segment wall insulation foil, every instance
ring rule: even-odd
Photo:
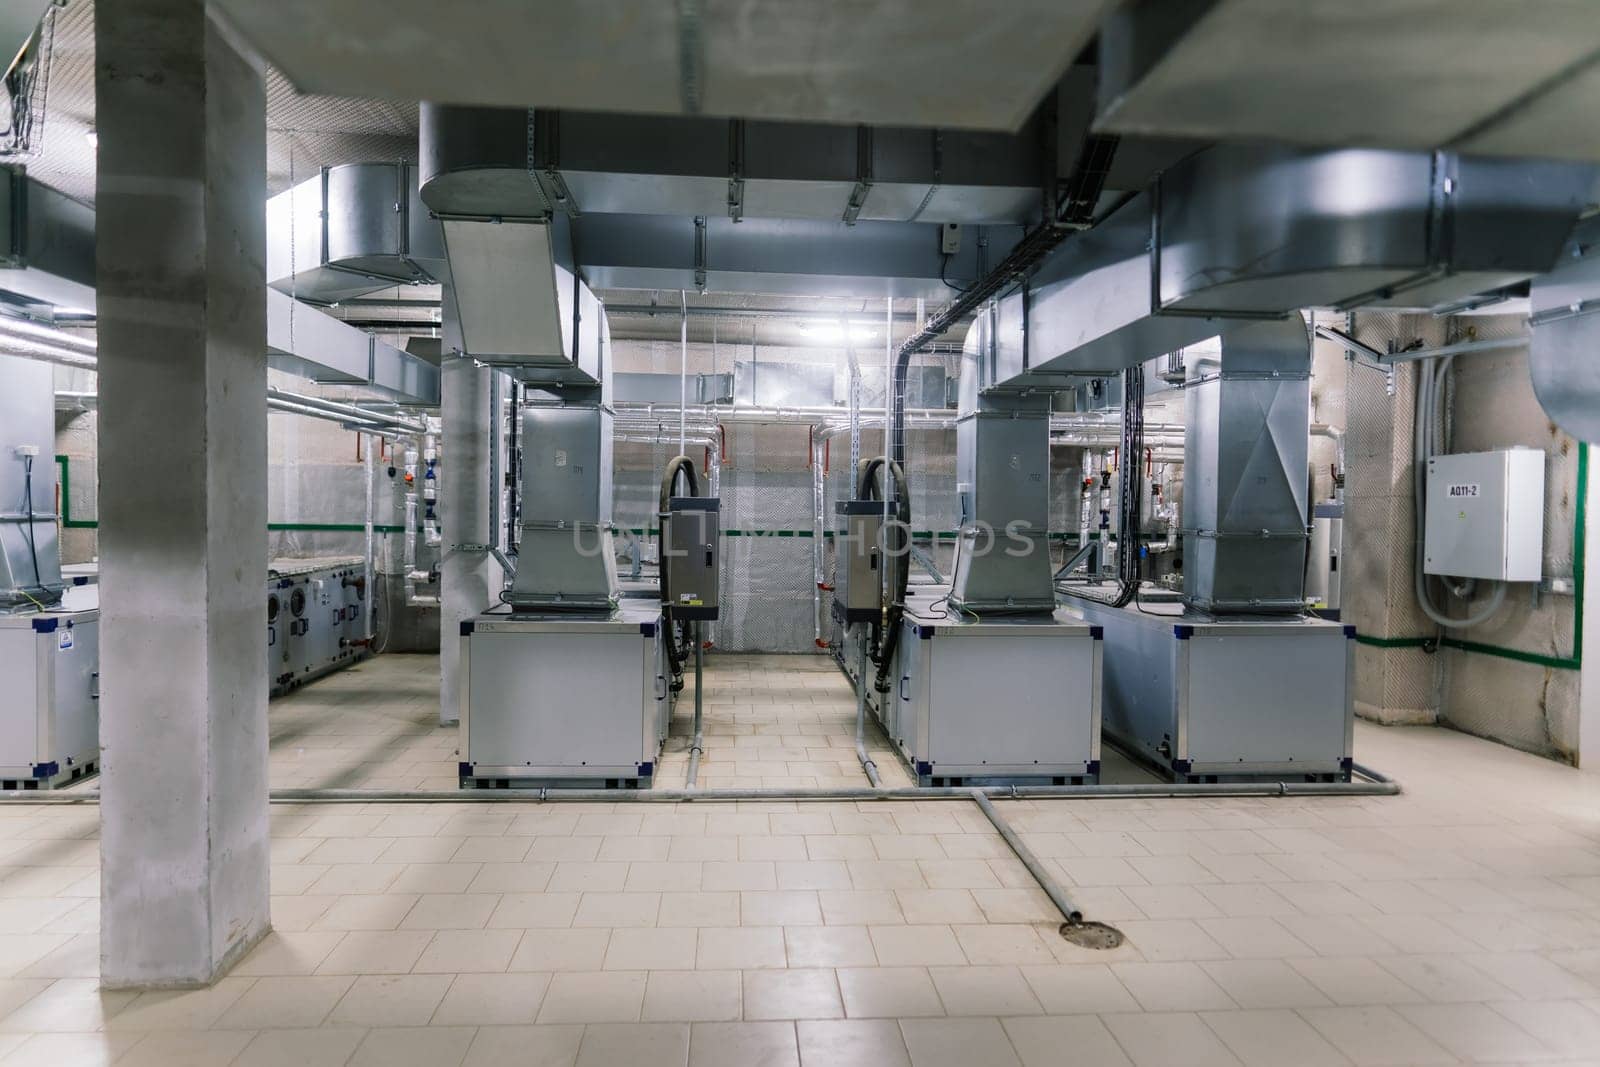
[[[1363,359],[1352,364],[1348,370],[1346,519],[1344,525],[1342,620],[1355,626],[1365,640],[1356,646],[1356,714],[1392,724],[1434,722],[1438,711],[1437,660],[1417,647],[1381,643],[1396,638],[1403,640],[1433,631],[1417,606],[1413,590],[1414,514],[1412,483],[1415,368],[1399,367],[1392,375]],[[1396,338],[1421,336],[1428,344],[1443,343],[1443,328],[1429,318],[1395,313],[1358,314],[1354,337],[1382,351]],[[1318,347],[1332,343],[1318,339]]]
[[[1540,448],[1545,454],[1544,575],[1567,578],[1574,574],[1578,442],[1549,422],[1532,389],[1525,345],[1460,357],[1454,362],[1452,452],[1471,452],[1512,447]],[[1578,742],[1578,670],[1446,647],[1439,654],[1443,664],[1443,718],[1460,729],[1551,758],[1574,760]],[[1559,661],[1570,659],[1575,647],[1576,603],[1571,595],[1536,594],[1531,582],[1511,587],[1504,605],[1488,623],[1450,636],[1499,649]],[[1519,316],[1477,316],[1452,319],[1452,339],[1488,340],[1525,337],[1527,328]]]
[[[721,474],[723,541],[722,605],[716,645],[726,651],[814,652],[812,529],[813,501],[812,475],[807,466],[808,429],[803,425],[730,425],[727,429],[729,459]]]

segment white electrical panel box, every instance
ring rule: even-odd
[[[1458,577],[1520,582],[1541,581],[1545,506],[1545,453],[1539,449],[1518,448],[1500,451],[1436,456],[1429,461],[1426,492],[1425,573]]]

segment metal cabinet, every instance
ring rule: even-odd
[[[98,638],[98,610],[0,616],[0,769],[0,789],[40,789],[65,784],[98,770],[98,709],[99,687]]]

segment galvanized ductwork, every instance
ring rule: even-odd
[[[1359,150],[1317,151],[1281,147],[1217,146],[1181,162],[1096,227],[1069,240],[1016,292],[1001,301],[996,378],[1003,389],[1037,385],[1063,373],[1108,374],[1217,334],[1226,320],[1270,318],[1308,307],[1435,307],[1513,284],[1549,270],[1589,199],[1593,169],[1579,164],[1469,159],[1446,153]]]
[[[404,163],[363,163],[321,168],[316,175],[269,199],[267,279],[274,288],[312,303],[331,304],[398,285],[435,283],[448,280],[440,228],[420,199],[415,167]]]
[[[1056,606],[1048,541],[1051,396],[1047,391],[1024,395],[991,393],[996,338],[997,308],[991,302],[980,313],[968,335],[962,357],[957,425],[957,489],[961,508],[959,540],[956,547],[950,601],[955,608],[981,613],[1051,613]]]
[[[507,600],[518,610],[610,611],[618,597],[612,537],[612,423],[609,330],[603,307],[575,271],[570,226],[557,194],[548,195],[530,167],[531,113],[521,109],[469,108],[424,103],[421,114],[421,198],[440,221],[450,276],[444,299],[453,304],[464,355],[504,369],[547,397],[521,411],[522,501],[519,566]]]
[[[424,102],[421,109],[420,155],[421,199],[440,221],[452,281],[444,296],[456,305],[464,350],[483,363],[506,367],[527,380],[589,386],[600,381],[604,315],[597,299],[576,272],[570,224],[562,209],[563,191],[548,189],[532,166],[532,113],[522,109],[457,107]]]
[[[1600,350],[1600,218],[1587,221],[1575,231],[1555,270],[1535,281],[1531,291],[1531,336],[1529,363],[1534,390],[1547,414],[1572,436],[1585,441],[1600,440],[1600,362],[1595,353]]]
[[[1307,520],[1310,389],[1310,334],[1298,313],[1286,319],[1235,326],[1221,336],[1221,368],[1191,380],[1185,390],[1188,406],[1183,512],[1184,602],[1191,607],[1214,613],[1301,613],[1304,609],[1304,572],[1308,533]]]

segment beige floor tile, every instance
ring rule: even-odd
[[[689,1053],[689,1067],[798,1067],[799,1061],[795,1028],[792,1022],[728,1022],[724,1023],[697,1023],[693,1025]]]
[[[611,932],[607,929],[558,930],[529,929],[525,932],[507,969],[515,972],[596,971],[602,968]]]
[[[652,892],[600,892],[584,892],[573,919],[573,927],[649,927],[657,925],[660,911],[660,894]]]
[[[471,894],[459,892],[422,894],[400,924],[400,929],[433,930],[464,930],[482,928],[499,903],[500,897],[496,894]]]
[[[321,975],[351,975],[404,974],[410,971],[434,935],[429,931],[355,931],[344,936],[315,969],[315,973]]]
[[[1147,1012],[1178,1012],[1206,1010],[1229,1010],[1237,1007],[1226,992],[1196,964],[1187,962],[1165,963],[1148,963],[1129,962],[1111,964],[1111,970]]]
[[[943,965],[966,963],[966,958],[951,928],[943,925],[893,925],[868,927],[879,963],[887,967]]]
[[[349,1067],[458,1067],[475,1037],[475,1030],[470,1027],[435,1027],[376,1028],[368,1033],[349,1062]]]
[[[642,929],[616,929],[612,933],[603,964],[605,970],[662,971],[692,967],[695,961],[697,942],[696,930],[692,928],[646,928]]]
[[[687,970],[662,970],[649,972],[641,1015],[643,1021],[732,1021],[742,1017],[741,973],[737,971]]]
[[[1202,1014],[1203,1020],[1247,1067],[1279,1067],[1291,1049],[1295,1064],[1307,1067],[1341,1067],[1349,1062],[1303,1019],[1292,1011],[1280,1009],[1231,1012],[1208,1012]]]
[[[1096,1017],[1085,1015],[1066,1018],[1028,1017],[1004,1019],[1002,1024],[1022,1067],[1056,1067],[1069,1057],[1071,1061],[1101,1067],[1128,1067],[1131,1063],[1103,1022]]]
[[[822,914],[816,891],[768,891],[744,892],[740,894],[741,921],[744,925],[759,926],[797,926],[822,924]]]
[[[896,1018],[944,1015],[944,1009],[926,968],[914,967],[893,968],[859,968],[839,969],[837,974],[846,1013],[850,1018]]]
[[[1330,1000],[1305,978],[1280,959],[1224,960],[1202,962],[1200,966],[1242,1009],[1288,1009],[1330,1005]]]
[[[2,1067],[17,1067],[44,1062],[71,1064],[75,1067],[100,1067],[113,1063],[147,1036],[139,1033],[50,1033],[34,1035],[23,1040],[0,1059]]]
[[[86,1032],[100,1030],[118,1013],[126,1008],[140,994],[124,991],[102,991],[96,979],[62,979],[27,1000],[0,1021],[0,1031],[34,1033]]]
[[[539,1022],[568,1023],[634,1022],[640,1019],[647,976],[645,972],[619,972],[564,972],[553,975],[539,1017]]]
[[[1343,1054],[1360,1067],[1368,1065],[1415,1065],[1456,1062],[1454,1057],[1415,1026],[1387,1007],[1335,1007],[1302,1010],[1299,1014]]]
[[[355,978],[347,976],[318,977],[298,975],[287,977],[271,976],[260,978],[219,1017],[215,1024],[218,1028],[244,1031],[268,1029],[297,1029],[318,1027],[353,984]]]
[[[1103,1016],[1102,1020],[1116,1039],[1122,1050],[1138,1067],[1238,1067],[1240,1061],[1197,1015],[1185,1013],[1132,1015],[1115,1014]]]
[[[832,969],[745,971],[743,978],[744,1019],[751,1020],[820,1019],[843,1017],[844,1012],[836,974]]]
[[[656,1064],[684,1064],[689,1056],[690,1026],[683,1023],[598,1023],[586,1026],[577,1060],[578,1067],[611,1067],[615,1065],[645,1063]]]
[[[312,1030],[282,1030],[264,1031],[254,1037],[234,1062],[234,1067],[339,1067],[346,1064],[367,1033],[364,1029],[331,1027]]]
[[[209,1027],[252,986],[255,979],[226,976],[208,988],[188,990],[143,992],[131,1001],[124,1009],[108,1019],[105,1025],[108,1030],[152,1030],[201,1029]]]
[[[252,1031],[212,1030],[187,1032],[183,1031],[150,1033],[115,1061],[122,1067],[210,1067],[214,1065],[231,1063],[255,1036]]]
[[[432,1017],[431,1025],[474,1026],[500,1026],[534,1024],[551,976],[540,973],[486,974],[463,974],[456,976]]]
[[[886,1019],[851,1019],[847,1020],[803,1020],[796,1023],[800,1060],[805,1067],[910,1067],[910,1060],[898,1022]]]
[[[522,932],[514,930],[474,930],[441,930],[436,933],[413,967],[413,973],[452,973],[505,972],[523,936]]]
[[[900,1022],[913,1067],[969,1067],[974,1064],[983,1064],[989,1067],[1017,1067],[1020,1062],[998,1019],[907,1019]]]
[[[463,1067],[506,1067],[512,1063],[522,1067],[574,1067],[585,1030],[581,1024],[564,1025],[514,1026],[485,1026],[479,1028],[463,1062]]]
[[[384,931],[397,929],[407,914],[416,904],[418,896],[413,894],[373,895],[346,895],[337,897],[329,908],[310,925],[314,930]]]
[[[783,929],[778,927],[743,927],[739,928],[699,928],[695,967],[699,969],[723,970],[734,969],[781,968],[786,966],[786,952]]]
[[[392,1027],[417,1024],[430,1018],[450,987],[452,975],[364,975],[356,979],[350,989],[334,1008],[327,1021],[331,1025],[366,1027]]]
[[[577,893],[508,893],[502,895],[486,923],[488,928],[566,928],[571,926],[582,895]]]
[[[1042,1013],[1041,1005],[1018,969],[1012,966],[963,966],[959,967],[929,967],[929,973],[949,1016],[1022,1016]]]

